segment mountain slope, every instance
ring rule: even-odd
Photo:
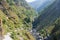
[[[37,0],[31,3],[29,3],[32,7],[38,11],[40,11],[40,10],[45,8],[46,7],[50,4],[54,2],[54,0],[43,0],[45,1],[39,0]]]
[[[51,36],[51,40],[60,40],[60,17],[57,21],[57,24],[56,22],[55,26],[51,32],[52,38]]]
[[[23,38],[23,40],[35,40],[35,39],[28,30],[31,30],[32,29],[32,21],[34,20],[34,17],[35,17],[35,11],[33,9],[28,6],[27,6],[28,7],[28,9],[24,6],[25,5],[24,0],[0,0],[0,21],[2,19],[2,22],[3,24],[2,24],[3,25],[2,28],[4,30],[4,33],[3,33],[4,35],[8,33],[10,33],[11,34],[11,37],[13,40],[20,40],[20,37],[22,37]],[[24,3],[23,7],[22,5],[18,5],[18,4],[21,4]],[[19,3],[19,2],[22,2],[22,3]],[[17,1],[19,1],[18,3]],[[17,5],[16,2],[17,2]],[[28,4],[27,5],[28,5]]]
[[[56,0],[56,1],[47,7],[41,12],[38,13],[41,13],[39,17],[33,22],[33,30],[35,28],[39,33],[40,31],[40,33],[45,39],[46,40],[60,40],[60,10],[59,12],[60,8],[60,4],[59,6],[60,2],[60,0]]]
[[[54,23],[56,20],[56,19],[60,17],[60,10],[59,12],[60,8],[59,6],[60,2],[59,4],[60,1],[58,0],[56,1],[45,9],[45,10],[40,13],[42,13],[33,24],[33,26],[37,28],[38,30],[45,27],[46,26],[48,26],[54,24]]]

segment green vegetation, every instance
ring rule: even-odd
[[[57,20],[55,24],[55,26],[51,32],[51,35],[54,35],[50,38],[53,38],[50,40],[60,40],[60,18],[58,19]]]
[[[40,32],[40,34],[44,37],[48,36],[51,37],[50,40],[60,40],[60,13],[59,9],[60,11],[59,3],[60,5],[60,0],[58,0],[54,1],[51,5],[48,6],[43,10],[39,12],[40,14],[38,18],[34,21],[33,25],[35,29],[39,32]]]
[[[20,6],[16,5],[16,3],[17,1],[14,0],[7,0],[5,1],[3,0],[3,1],[1,0],[2,3],[0,4],[3,8],[2,9],[0,9],[0,17],[2,19],[3,24],[2,23],[3,27],[2,27],[4,29],[4,35],[8,33],[11,32],[11,37],[13,40],[20,40],[20,37],[22,37],[24,40],[35,40],[35,38],[32,36],[28,30],[30,30],[32,28],[32,23],[36,15],[35,12],[31,7],[29,7],[29,5],[25,2],[24,5],[19,5]],[[24,2],[24,0],[19,0],[19,2],[17,4],[19,3],[22,4]],[[26,8],[26,7],[24,6],[26,4],[29,9]],[[21,2],[21,3],[20,2]],[[3,6],[2,6],[3,5]]]

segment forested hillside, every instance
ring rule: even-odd
[[[42,12],[38,12],[40,13],[40,15],[37,19],[33,24],[34,27],[37,26],[37,30],[40,26],[42,28],[46,26],[48,26],[54,24],[54,23],[56,20],[56,19],[60,17],[60,13],[59,9],[60,11],[59,3],[60,5],[59,0],[58,0],[56,1],[49,6],[45,8]]]
[[[39,10],[37,13],[25,0],[0,0],[0,38],[1,36],[3,40],[7,34],[12,40],[60,40],[60,7],[59,3],[60,5],[60,0],[54,0],[49,3],[48,1],[46,2],[48,3],[50,4],[47,4],[49,5],[44,8],[43,7],[42,12],[40,9],[42,8],[40,7],[36,10]],[[38,15],[39,12],[39,17]],[[44,3],[43,6],[44,7]]]
[[[55,25],[50,34],[51,35],[51,39],[49,40],[60,40],[60,18],[58,18],[55,23]]]
[[[0,0],[0,21],[2,18],[2,26],[3,24],[2,28],[4,31],[4,33],[2,34],[6,35],[8,33],[12,34],[10,35],[13,40],[21,40],[21,38],[24,40],[35,40],[35,39],[29,31],[30,30],[32,29],[32,21],[33,23],[35,16],[36,18],[36,12],[29,6],[25,0]]]
[[[33,30],[34,28],[45,38],[47,38],[44,40],[60,40],[60,7],[59,3],[60,5],[60,0],[55,0],[55,2],[54,2],[50,5],[45,8],[45,9],[40,12],[39,11],[40,15],[33,23]]]
[[[45,1],[40,0],[36,0],[34,1],[30,3],[29,3],[37,12],[41,11],[48,6],[56,0],[43,0]]]

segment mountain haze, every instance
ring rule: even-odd
[[[55,20],[60,17],[60,13],[59,9],[60,9],[58,4],[60,4],[59,1],[56,1],[53,3],[42,11],[41,13],[40,11],[41,14],[34,23],[34,27],[35,26],[41,27],[39,26],[43,27],[54,23]]]
[[[46,7],[50,4],[54,2],[56,0],[43,0],[45,1],[41,0],[36,0],[36,1],[29,3],[32,7],[38,11],[40,11],[40,10],[45,8]]]
[[[39,32],[41,32],[39,33],[43,35],[42,36],[46,37],[47,35],[47,39],[44,40],[60,40],[60,31],[59,33],[60,29],[60,7],[59,3],[60,5],[60,0],[55,0],[53,3],[48,6],[45,7],[47,8],[43,8],[45,9],[41,11],[40,9],[40,12],[37,12],[40,14],[38,18],[33,22],[33,29],[35,29]],[[49,37],[48,35],[49,33]]]

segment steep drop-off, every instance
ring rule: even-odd
[[[11,38],[14,40],[22,40],[19,38],[23,38],[23,40],[35,40],[35,38],[31,35],[32,34],[28,31],[32,29],[32,22],[33,22],[35,17],[36,17],[35,11],[30,7],[29,6],[26,2],[25,0],[0,0],[0,19],[2,19],[2,26],[3,24],[2,28],[4,31],[4,35],[8,33],[12,34],[11,35]]]
[[[45,8],[41,13],[40,11],[41,14],[35,21],[33,24],[33,26],[39,30],[40,29],[46,27],[44,26],[48,26],[54,24],[54,23],[57,19],[58,18],[60,17],[60,10],[59,12],[60,8],[60,4],[59,6],[60,2],[59,4],[60,1],[58,0],[56,1],[49,6]]]
[[[44,40],[60,40],[60,7],[59,3],[60,5],[60,0],[55,0],[55,2],[54,2],[43,10],[44,11],[39,12],[40,14],[40,15],[33,23],[33,30],[34,28],[39,32],[40,32],[41,35],[45,38],[47,38]]]

